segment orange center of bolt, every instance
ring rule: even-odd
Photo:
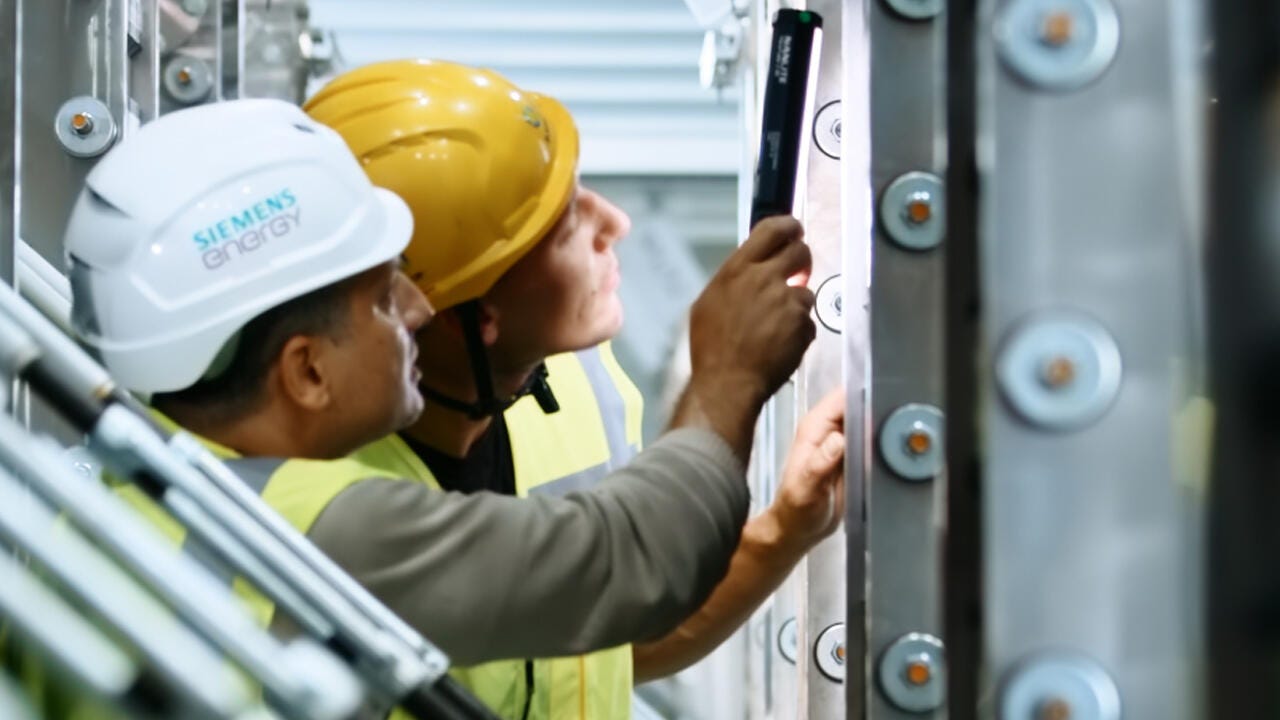
[[[185,85],[190,83],[192,78],[191,74],[187,69],[183,69],[178,72],[177,77],[178,82]]]
[[[919,224],[925,223],[931,219],[931,207],[929,203],[921,200],[911,201],[907,206],[907,216],[911,222]]]
[[[922,431],[913,431],[907,437],[906,444],[909,451],[918,455],[923,454],[929,451],[931,447],[931,439],[929,435]]]
[[[834,655],[838,661],[844,662],[846,658],[846,648],[843,644],[836,646],[834,651]]]
[[[931,679],[931,672],[929,668],[925,663],[919,662],[910,662],[906,668],[906,678],[911,685],[920,686],[927,684]]]
[[[90,124],[90,119],[85,113],[76,113],[71,120],[71,127],[77,131],[86,129]]]
[[[1060,699],[1055,698],[1044,702],[1039,708],[1037,712],[1037,720],[1070,720],[1072,713],[1070,705],[1066,702]]]
[[[1055,47],[1060,47],[1068,43],[1072,39],[1074,28],[1074,21],[1070,13],[1063,11],[1057,11],[1048,15],[1045,19],[1041,29],[1041,39],[1045,44]]]
[[[1044,379],[1050,387],[1059,388],[1069,384],[1074,379],[1075,373],[1075,368],[1073,363],[1068,359],[1064,357],[1057,357],[1050,361],[1045,370]]]

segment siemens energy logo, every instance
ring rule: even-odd
[[[270,242],[286,237],[300,226],[300,206],[291,189],[284,188],[236,213],[194,233],[192,237],[204,265],[210,271],[224,266],[239,258],[252,253]]]

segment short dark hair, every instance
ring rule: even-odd
[[[183,408],[189,411],[198,410],[206,422],[220,423],[232,421],[259,408],[265,399],[265,384],[269,371],[290,338],[301,335],[340,338],[347,332],[350,315],[350,290],[355,278],[351,277],[317,289],[268,310],[250,320],[229,342],[236,343],[231,359],[223,370],[183,390],[153,394],[151,404],[160,411],[170,415]]]

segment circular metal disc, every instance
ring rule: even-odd
[[[1007,676],[1001,694],[999,706],[999,720],[1024,720],[1036,718],[1048,703],[1060,704],[1072,720],[1121,720],[1121,700],[1117,686],[1105,670],[1090,658],[1074,653],[1063,653],[1042,656],[1020,664]]]
[[[943,643],[936,637],[923,633],[910,633],[901,637],[889,646],[882,655],[878,666],[877,677],[881,690],[888,700],[900,709],[910,712],[927,712],[941,707],[945,699],[946,681],[945,653]],[[921,662],[929,671],[929,679],[922,684],[916,685],[909,682],[904,672],[909,662]]]
[[[1119,45],[1120,27],[1115,9],[1109,0],[1013,0],[1004,6],[994,25],[995,37],[1000,56],[1008,68],[1024,80],[1034,85],[1053,90],[1071,90],[1085,85],[1100,76],[1114,59]],[[1058,18],[1057,30],[1048,29],[1052,18]]]
[[[828,103],[818,110],[814,117],[813,132],[814,141],[819,150],[832,159],[839,159],[841,152],[842,121],[841,102],[837,100]]]
[[[166,92],[177,102],[188,105],[200,103],[208,97],[213,89],[214,79],[212,71],[207,63],[200,59],[185,55],[176,55],[165,66],[163,74],[163,82]],[[189,76],[186,83],[181,81],[180,76],[185,69]]]
[[[117,138],[118,128],[110,111],[103,102],[92,96],[78,96],[67,101],[61,106],[55,118],[55,133],[67,153],[76,157],[86,158],[99,156],[108,150]],[[90,131],[83,135],[76,133],[72,128],[72,119],[81,112],[91,117],[93,125]]]
[[[886,4],[896,13],[907,19],[914,20],[922,20],[934,17],[941,13],[945,6],[945,0],[886,0]]]
[[[825,629],[818,637],[814,647],[815,660],[821,672],[828,678],[836,682],[843,682],[845,678],[845,668],[847,660],[837,655],[837,650],[845,650],[846,630],[844,623],[837,623]]]
[[[838,334],[842,332],[843,323],[842,316],[843,305],[841,275],[837,274],[824,280],[819,286],[816,292],[815,314],[820,323],[828,330]]]
[[[1015,412],[1029,422],[1048,429],[1067,430],[1085,427],[1104,415],[1117,395],[1121,384],[1122,366],[1120,353],[1110,334],[1097,321],[1072,313],[1044,313],[1017,327],[1003,345],[997,357],[995,370],[998,384],[1006,400]],[[1046,366],[1054,362],[1065,362],[1070,369],[1070,380],[1054,388],[1045,381]]]
[[[796,664],[798,657],[798,627],[796,618],[792,617],[784,621],[779,630],[777,640],[779,652],[783,658],[792,664]]]
[[[913,481],[926,481],[932,479],[942,472],[945,460],[944,442],[944,415],[939,409],[930,405],[913,403],[902,406],[891,413],[881,426],[879,438],[879,449],[886,464],[895,473],[905,479]],[[928,450],[917,454],[910,451],[906,443],[913,433],[921,433],[929,439]]]
[[[879,214],[883,229],[890,238],[903,247],[912,250],[929,250],[942,242],[945,225],[945,205],[942,180],[930,173],[914,171],[901,175],[890,184],[882,195]],[[927,197],[930,211],[929,219],[920,223],[912,223],[903,215],[914,196]]]

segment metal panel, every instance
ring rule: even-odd
[[[842,207],[843,201],[839,149],[832,155],[830,141],[840,137],[832,132],[843,90],[843,0],[812,0],[804,6],[820,14],[824,20],[816,93],[811,100],[815,126],[810,132],[808,168],[803,211],[796,209],[805,226],[807,242],[812,252],[814,266],[809,286],[821,296],[816,310],[819,332],[796,376],[795,418],[800,418],[821,398],[844,383],[843,319],[845,307],[860,307],[844,300],[844,253],[846,249]],[[828,630],[846,624],[846,538],[841,530],[812,549],[799,568],[800,605],[798,619],[800,702],[800,717],[821,718],[842,716],[845,705],[844,679],[833,679],[833,675],[848,676],[853,668],[847,639],[839,639],[845,629]],[[788,439],[794,434],[793,427],[783,429]],[[835,657],[837,650],[843,655],[838,661]]]
[[[54,119],[63,103],[76,96],[90,96],[104,103],[117,124],[125,116],[127,93],[128,2],[114,1],[89,3],[78,0],[43,0],[24,3],[21,18],[22,56],[20,64],[20,133],[17,137],[19,157],[25,159],[18,169],[18,181],[21,191],[19,235],[55,266],[62,267],[61,237],[74,200],[93,161],[68,155],[54,131]]]
[[[1183,130],[1188,117],[1201,113],[1203,98],[1180,91],[1176,74],[1198,45],[1192,3],[1121,1],[1114,16],[1109,0],[1045,3],[1034,0],[985,0],[977,12],[979,205],[981,327],[976,355],[982,478],[985,696],[1000,717],[1025,717],[1035,708],[1062,716],[1155,718],[1199,717],[1195,662],[1199,623],[1194,522],[1196,494],[1175,467],[1175,430],[1194,381],[1192,287],[1200,189],[1193,173],[1199,138]],[[1122,375],[1113,398],[1107,396],[1107,380]],[[1118,16],[1121,52],[1109,30]]]
[[[868,487],[867,539],[868,555],[868,672],[872,679],[863,698],[851,698],[850,717],[861,707],[869,718],[945,717],[945,709],[937,709],[945,676],[942,659],[934,653],[889,652],[896,641],[915,632],[941,639],[941,526],[945,496],[945,475],[929,471],[906,478],[886,464],[886,455],[937,457],[942,453],[942,435],[924,433],[887,421],[900,408],[918,403],[942,409],[944,247],[907,242],[913,233],[935,243],[943,218],[943,199],[935,189],[915,197],[894,182],[907,173],[942,174],[941,142],[942,16],[906,18],[882,0],[870,3],[872,184],[876,199],[875,246],[871,274],[871,432],[875,435]],[[902,222],[897,219],[913,210],[921,214]],[[909,437],[921,444],[906,449]],[[921,675],[907,678],[908,666]],[[926,10],[927,3],[912,3]]]

